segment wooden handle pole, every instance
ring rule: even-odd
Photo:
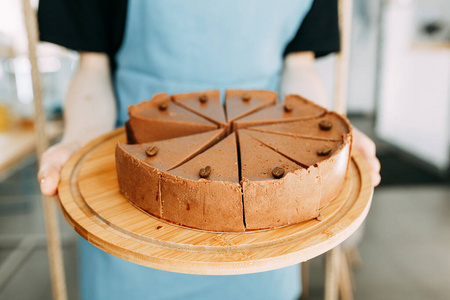
[[[29,0],[22,0],[26,30],[28,38],[28,51],[31,68],[35,114],[35,123],[34,121],[37,152],[38,159],[48,147],[49,142],[45,131],[46,119],[42,101],[42,89],[40,79],[40,75],[38,67],[36,48],[38,41],[38,31],[36,15],[31,6]],[[63,300],[67,299],[67,295],[64,271],[63,259],[61,246],[56,207],[55,203],[52,198],[43,196],[42,199],[46,228],[50,271],[53,294],[53,298],[59,300]]]
[[[352,271],[346,255],[345,250],[341,249],[340,259],[339,280],[339,286],[340,296],[342,300],[352,300],[354,299],[353,290],[354,288],[352,275]]]
[[[337,55],[335,79],[334,101],[335,103],[334,110],[341,114],[346,114],[347,107],[348,85],[350,53],[351,43],[352,7],[352,0],[339,0],[338,2],[340,37],[341,50]]]
[[[340,265],[341,261],[340,259],[341,247],[337,245],[336,247],[327,252],[325,258],[325,262],[326,268],[325,273],[325,291],[324,300],[338,300],[339,294],[339,277]]]

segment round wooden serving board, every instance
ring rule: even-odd
[[[340,195],[321,211],[323,221],[313,220],[277,229],[244,233],[217,233],[200,231],[169,224],[146,214],[136,208],[120,194],[116,175],[114,150],[116,143],[126,141],[124,129],[120,128],[90,143],[72,157],[63,169],[61,182],[59,186],[60,207],[66,219],[82,237],[99,248],[113,255],[132,262],[157,269],[183,273],[220,275],[253,273],[285,267],[311,259],[335,247],[352,234],[364,220],[370,207],[373,192],[369,170],[363,158],[357,154],[353,156],[343,190]]]

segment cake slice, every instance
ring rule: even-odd
[[[227,122],[225,116],[224,109],[220,99],[220,94],[219,90],[211,90],[213,91],[196,92],[173,95],[172,99],[175,103],[192,112],[222,127],[228,127]]]
[[[247,115],[255,112],[263,108],[268,106],[275,105],[277,100],[277,93],[269,91],[257,90],[227,90],[225,100],[226,113],[228,122],[232,122],[236,119],[241,118]]]
[[[245,130],[240,130],[247,133],[269,147],[292,160],[306,167],[315,166],[319,169],[319,173],[322,179],[322,188],[320,205],[320,209],[327,204],[339,194],[343,186],[350,158],[350,153],[351,135],[347,135],[343,141],[326,141],[297,137],[287,136],[269,133]]]
[[[141,143],[150,142],[190,135],[217,129],[218,125],[211,122],[173,103],[168,95],[164,93],[160,93],[155,95],[150,101],[145,101],[134,106],[129,106],[129,114],[130,118],[128,122],[127,129],[128,140],[137,143]]]
[[[318,170],[315,166],[307,169],[271,149],[252,137],[243,130],[238,133],[241,159],[241,170],[245,221],[247,230],[267,228],[273,228],[297,223],[317,217],[319,213],[319,209],[321,186],[321,178],[318,174]]]
[[[269,107],[239,119],[235,121],[233,127],[239,129],[255,126],[277,123],[294,121],[315,118],[319,117],[325,114],[326,110],[322,107],[304,98],[297,95],[288,95],[285,99],[284,103]]]
[[[334,112],[328,112],[323,116],[318,118],[298,121],[252,127],[247,128],[250,130],[273,133],[284,135],[296,136],[322,140],[337,141],[342,141],[345,135],[351,133],[351,124],[343,117]]]
[[[177,166],[185,162],[191,158],[219,141],[224,134],[224,129],[218,129],[216,130],[189,136],[150,143],[139,144],[135,145],[117,144],[116,149],[116,165],[120,191],[128,200],[138,207],[155,216],[161,217],[161,208],[159,190],[161,172]]]
[[[163,174],[161,180],[162,218],[183,226],[214,231],[224,231],[235,232],[244,231],[241,190],[239,182],[238,159],[235,133],[233,133],[209,149],[193,158],[182,165]]]

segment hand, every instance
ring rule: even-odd
[[[62,142],[51,147],[42,155],[38,174],[41,190],[44,195],[53,196],[57,194],[57,189],[60,179],[60,173],[63,166],[72,155],[85,144],[89,141],[113,129],[116,121],[116,104],[109,65],[109,57],[106,53],[81,52],[79,66],[70,83],[66,95],[64,113],[65,124]]]
[[[353,128],[353,149],[357,151],[362,154],[362,155],[366,160],[369,165],[372,179],[372,184],[375,188],[379,184],[381,180],[380,171],[380,163],[376,156],[376,146],[374,142],[362,132],[355,128]]]
[[[60,143],[53,146],[43,153],[41,157],[40,166],[37,177],[40,184],[41,191],[43,195],[50,196],[55,196],[57,193],[57,189],[60,179],[60,173],[62,168],[67,161],[75,152],[81,148],[81,144],[77,142],[73,142],[69,143]]]

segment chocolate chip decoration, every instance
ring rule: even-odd
[[[160,103],[158,106],[158,109],[161,111],[163,111],[167,110],[168,106],[168,103],[166,102],[162,102],[164,103]]]
[[[205,103],[209,100],[208,99],[207,95],[203,94],[200,96],[199,95],[199,99],[200,103]]]
[[[203,178],[208,178],[210,176],[211,172],[211,168],[210,166],[206,166],[205,168],[200,169],[199,174],[200,177]]]
[[[292,112],[293,108],[294,107],[290,104],[285,104],[284,107],[284,111],[287,112]]]
[[[321,147],[318,151],[317,149],[317,155],[320,156],[326,156],[330,154],[332,150],[332,148],[327,146],[322,148]]]
[[[285,169],[281,167],[276,167],[272,170],[272,174],[274,178],[279,179],[283,177],[285,173]]]
[[[327,131],[331,129],[333,125],[330,121],[326,120],[323,120],[319,122],[319,126],[321,130]]]
[[[251,98],[250,94],[246,93],[242,96],[242,100],[245,102],[251,101],[250,100]]]
[[[159,148],[155,146],[151,146],[147,148],[145,152],[147,156],[152,157],[156,155],[159,149],[157,149]]]

